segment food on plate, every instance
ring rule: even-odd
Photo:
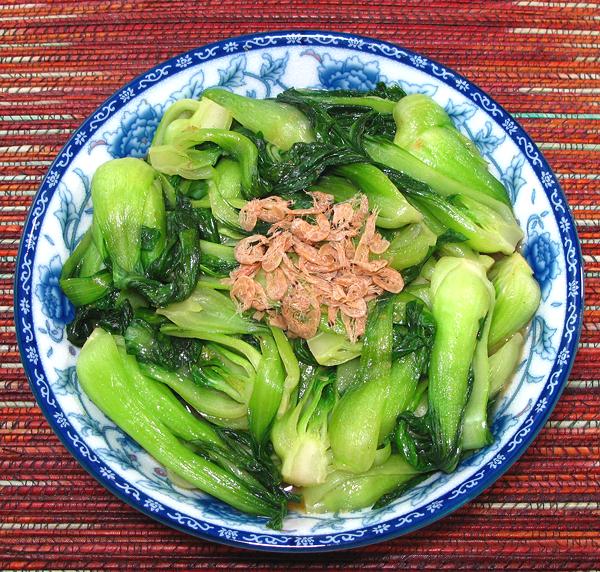
[[[492,443],[490,409],[517,366],[524,342],[523,333],[540,303],[540,289],[518,247],[523,235],[502,184],[491,173],[475,145],[456,129],[445,110],[427,95],[406,95],[398,86],[381,84],[371,92],[288,89],[273,99],[255,100],[217,88],[206,89],[200,100],[178,100],[165,111],[146,158],[117,158],[98,167],[92,179],[93,223],[63,267],[60,285],[77,311],[67,330],[69,341],[82,348],[77,361],[78,380],[86,394],[106,415],[169,471],[176,485],[197,488],[244,512],[268,519],[270,526],[279,528],[291,502],[311,512],[341,511],[388,504],[435,471],[453,472],[462,458]]]

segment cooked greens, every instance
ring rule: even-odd
[[[464,454],[491,443],[491,406],[518,366],[524,343],[523,332],[540,303],[540,289],[527,262],[516,250],[523,236],[502,184],[492,175],[475,145],[455,127],[445,110],[427,95],[406,95],[398,86],[380,84],[371,92],[288,89],[273,99],[255,100],[218,88],[207,89],[199,100],[183,99],[166,109],[146,158],[115,159],[98,167],[92,181],[93,222],[62,269],[60,284],[76,311],[67,329],[69,341],[82,348],[77,363],[78,380],[89,399],[170,472],[176,484],[202,490],[240,510],[267,519],[270,526],[281,527],[289,501],[302,501],[309,512],[339,511],[386,505],[436,470],[454,471]]]

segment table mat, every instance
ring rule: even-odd
[[[490,569],[600,570],[600,296],[600,196],[600,2],[535,1],[416,1],[300,0],[136,1],[0,2],[0,569],[236,569],[240,568],[313,570],[328,567],[339,569]],[[358,33],[398,43],[432,57],[466,75],[516,115],[544,153],[559,178],[573,209],[586,263],[586,308],[579,353],[565,392],[544,429],[520,461],[486,493],[438,523],[397,540],[350,551],[323,555],[268,555],[205,542],[160,525],[113,497],[82,469],[58,441],[34,401],[20,363],[12,312],[12,285],[16,254],[26,212],[47,168],[74,128],[110,94],[142,71],[182,51],[236,34],[279,29],[319,29]]]

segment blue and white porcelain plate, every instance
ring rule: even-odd
[[[206,539],[244,547],[276,551],[319,551],[349,548],[389,539],[429,524],[477,496],[517,460],[546,421],[566,382],[577,348],[583,306],[582,261],[574,222],[555,176],[533,142],[513,118],[489,96],[455,72],[423,56],[385,42],[346,34],[295,31],[250,35],[204,46],[162,63],[116,92],[73,134],[52,165],[35,198],[25,226],[17,263],[15,317],[23,364],[38,402],[57,435],[80,463],[109,490],[139,510],[165,524]],[[462,463],[453,475],[436,474],[386,508],[341,514],[310,515],[291,512],[281,532],[268,529],[263,521],[241,514],[217,500],[197,492],[182,489],[169,481],[163,468],[109,421],[82,393],[74,370],[78,351],[66,340],[65,329],[74,312],[58,286],[62,265],[91,222],[90,179],[97,167],[109,159],[127,156],[144,157],[164,109],[179,98],[197,98],[205,88],[217,85],[244,95],[261,98],[273,96],[290,86],[334,89],[371,89],[380,81],[399,83],[409,93],[419,92],[430,95],[445,108],[459,129],[473,140],[488,161],[492,172],[506,185],[525,236],[523,250],[542,288],[542,301],[529,330],[523,361],[497,409],[493,426],[494,444]]]

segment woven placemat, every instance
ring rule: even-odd
[[[43,569],[246,568],[311,570],[329,566],[344,569],[493,569],[600,570],[600,336],[598,332],[600,264],[600,84],[600,4],[596,2],[538,1],[434,1],[296,0],[274,1],[244,0],[111,2],[99,1],[0,2],[0,569]],[[516,115],[541,148],[559,178],[575,213],[586,265],[586,309],[580,350],[568,385],[548,424],[520,461],[486,493],[438,523],[398,540],[351,551],[315,556],[266,555],[204,542],[157,524],[112,496],[81,468],[53,434],[34,401],[20,363],[12,314],[12,285],[16,253],[26,212],[49,164],[71,132],[105,98],[140,72],[182,51],[229,36],[258,31],[296,28],[354,32],[398,43],[432,57],[466,75]]]

